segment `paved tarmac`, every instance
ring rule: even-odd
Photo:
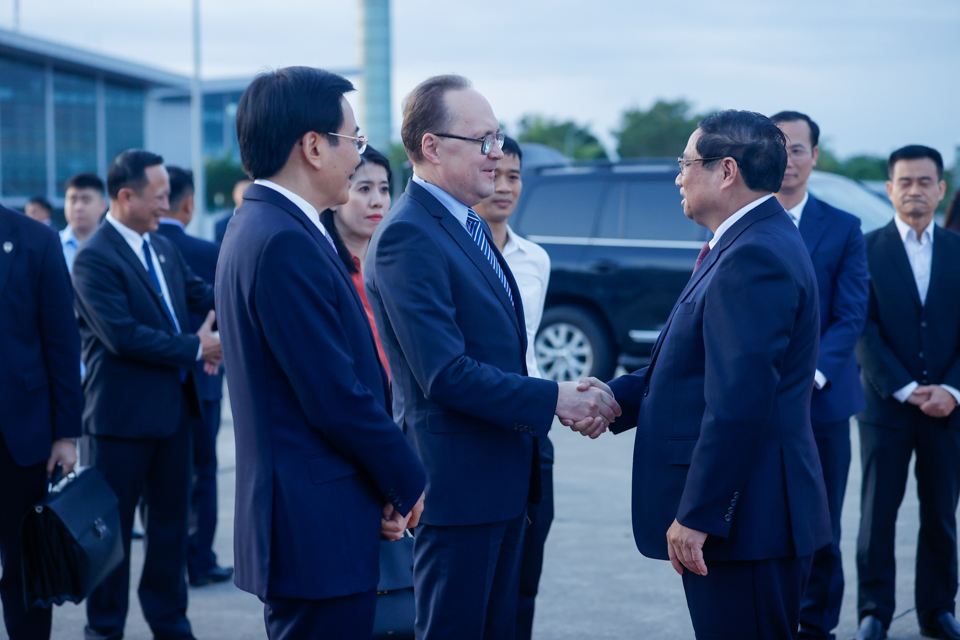
[[[635,548],[630,527],[630,489],[633,431],[617,436],[607,434],[593,442],[555,424],[553,436],[557,461],[555,469],[556,517],[548,541],[534,630],[536,640],[612,639],[681,640],[694,638],[680,581],[668,563],[643,558]],[[260,600],[228,583],[190,590],[188,615],[199,640],[241,640],[265,638]],[[918,520],[915,486],[912,475],[897,528],[898,606],[889,636],[893,640],[920,639],[913,603],[913,571]],[[848,581],[837,638],[852,640],[856,630],[855,548],[859,511],[860,471],[856,425],[852,429],[854,453],[843,517],[844,568]],[[222,564],[232,564],[232,522],[235,476],[232,419],[227,402],[218,445],[220,460],[220,522],[214,547]],[[133,587],[125,637],[130,640],[148,640],[152,637],[142,617],[135,591],[142,562],[142,542],[134,542],[132,551]],[[86,607],[67,604],[54,611],[53,640],[78,640],[82,638]],[[0,640],[8,639],[0,628]]]

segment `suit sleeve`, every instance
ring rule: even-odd
[[[857,220],[856,224],[851,225],[844,245],[843,255],[838,266],[832,301],[832,315],[826,330],[821,337],[817,368],[825,375],[828,381],[835,380],[851,356],[865,325],[869,294],[869,275],[867,266],[866,245]]]
[[[705,296],[702,331],[705,348],[704,391],[706,405],[699,438],[694,450],[677,516],[681,525],[719,537],[728,537],[731,523],[717,516],[726,511],[732,495],[742,491],[754,465],[759,442],[774,437],[770,430],[781,373],[780,368],[790,341],[798,307],[799,294],[792,274],[780,258],[768,248],[753,243],[729,248],[729,253],[719,265]]]
[[[636,427],[638,423],[640,405],[643,397],[643,390],[648,366],[634,372],[615,379],[608,383],[616,401],[621,406],[622,414],[610,426],[611,432],[618,434]]]
[[[558,397],[558,387],[555,382],[508,373],[466,355],[466,341],[457,322],[457,309],[454,302],[446,256],[440,247],[417,226],[409,222],[393,221],[382,233],[374,255],[377,290],[402,351],[420,387],[428,399],[443,406],[511,430],[518,423],[532,427],[534,437],[545,438],[552,423]]]
[[[887,342],[880,325],[877,300],[871,282],[867,315],[864,330],[856,346],[856,355],[861,368],[862,375],[882,399],[886,399],[915,379],[895,354]]]
[[[115,355],[151,363],[190,369],[195,363],[200,343],[199,337],[194,334],[157,329],[141,322],[134,317],[125,283],[116,266],[103,254],[91,246],[77,253],[72,274],[76,297],[77,312],[108,350]]]
[[[354,358],[347,333],[342,323],[341,305],[356,304],[346,286],[336,287],[335,278],[342,278],[329,264],[321,249],[309,235],[290,231],[277,234],[265,246],[258,265],[255,303],[264,336],[272,353],[287,377],[311,426],[319,430],[344,457],[365,470],[383,494],[405,515],[419,498],[425,486],[425,471],[408,441],[370,389],[363,385],[356,375]]]
[[[80,384],[80,343],[77,321],[72,304],[73,294],[59,239],[52,233],[47,236],[40,273],[38,315],[39,332],[50,388],[53,439],[74,438],[81,436],[82,391]]]

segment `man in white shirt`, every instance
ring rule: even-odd
[[[514,211],[522,190],[521,168],[522,152],[515,139],[505,137],[502,149],[504,157],[499,160],[495,171],[494,193],[475,206],[475,212],[489,224],[492,239],[506,261],[516,281],[523,305],[527,337],[526,362],[529,377],[542,377],[536,360],[534,343],[543,313],[550,273],[550,258],[546,251],[536,244],[516,234],[509,226],[507,221]],[[555,449],[547,436],[538,441],[542,483],[542,497],[539,505],[528,504],[520,573],[520,597],[518,605],[516,639],[531,638],[535,603],[542,567],[544,546],[553,518],[553,493],[552,472]]]
[[[912,144],[896,151],[890,156],[888,193],[897,213],[893,223],[866,235],[870,279],[870,296],[866,328],[856,348],[868,407],[858,415],[863,475],[857,561],[859,586],[858,607],[861,622],[857,640],[884,639],[895,609],[895,568],[894,541],[897,513],[904,495],[910,459],[916,453],[916,474],[921,511],[916,570],[916,608],[922,635],[960,640],[960,628],[954,616],[958,579],[956,515],[960,486],[960,413],[955,409],[960,398],[960,297],[956,294],[960,275],[960,235],[934,226],[934,211],[946,193],[942,158],[935,149]]]
[[[106,210],[103,181],[95,173],[80,173],[67,180],[64,205],[64,214],[68,226],[59,233],[67,268],[72,272],[74,258],[81,243],[95,231],[100,220]]]

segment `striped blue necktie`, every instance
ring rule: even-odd
[[[478,215],[470,208],[467,209],[467,229],[470,234],[478,246],[493,268],[505,289],[511,304],[515,306],[510,285],[487,239]]]

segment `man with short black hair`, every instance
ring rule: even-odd
[[[857,640],[879,640],[885,637],[895,609],[896,575],[894,547],[897,513],[903,499],[911,457],[916,454],[915,471],[920,508],[920,528],[917,545],[915,585],[916,609],[922,636],[960,640],[960,627],[954,615],[958,580],[956,513],[960,494],[960,388],[960,297],[956,294],[960,275],[960,236],[934,225],[934,213],[946,190],[941,154],[928,146],[912,145],[894,151],[889,158],[887,191],[897,213],[892,223],[865,236],[871,283],[866,327],[856,347],[868,406],[858,416],[863,474],[857,560],[859,588],[858,607],[860,622]]]
[[[107,182],[111,205],[105,221],[77,252],[73,275],[86,370],[84,428],[90,437],[93,461],[119,499],[124,562],[88,597],[86,639],[122,638],[129,603],[129,552],[134,513],[141,496],[145,507],[145,556],[139,594],[144,616],[156,638],[188,639],[193,637],[186,615],[187,597],[185,574],[191,466],[190,420],[200,412],[193,370],[199,360],[213,373],[221,361],[220,340],[213,332],[213,288],[195,275],[174,245],[155,232],[168,207],[169,179],[161,157],[145,150],[127,150],[111,162]],[[189,333],[189,312],[207,315],[197,333]]]
[[[799,610],[814,552],[832,540],[827,501],[810,418],[810,403],[817,358],[819,323],[816,278],[800,234],[772,193],[780,190],[787,161],[784,135],[766,116],[732,109],[702,119],[680,158],[677,180],[685,215],[714,234],[702,249],[691,278],[667,320],[647,367],[608,383],[625,413],[611,428],[615,433],[636,427],[633,491],[633,528],[638,549],[647,557],[669,560],[681,577],[696,636],[729,639],[792,638],[797,634]]]
[[[819,127],[808,115],[794,111],[783,111],[770,117],[787,138],[787,163],[782,186],[775,196],[798,227],[811,258],[817,278],[820,304],[820,341],[811,408],[813,430],[824,475],[833,534],[832,543],[816,552],[800,615],[800,639],[833,640],[832,630],[838,625],[844,586],[841,552],[841,513],[851,458],[850,417],[866,407],[854,350],[866,319],[869,282],[865,243],[858,218],[817,199],[808,193],[807,181],[818,160]]]
[[[42,196],[34,196],[25,204],[24,212],[28,217],[51,227],[53,226],[52,215],[53,208],[49,201]]]
[[[191,423],[193,450],[193,479],[191,507],[195,524],[190,536],[187,564],[189,583],[195,587],[226,581],[233,575],[233,567],[220,567],[212,547],[217,523],[217,469],[216,440],[220,425],[223,378],[221,370],[212,375],[206,373],[202,362],[197,362],[194,373],[202,409],[202,418],[196,416]],[[161,219],[157,232],[167,238],[178,248],[187,264],[200,279],[213,286],[219,251],[219,244],[188,235],[186,231],[194,215],[194,185],[192,171],[169,165],[167,169],[170,181],[169,210]],[[190,313],[190,327],[192,331],[198,330],[204,321],[203,315]]]
[[[94,173],[81,173],[71,177],[66,184],[64,211],[67,227],[60,232],[60,237],[64,255],[68,268],[72,271],[73,261],[81,243],[95,231],[106,209],[103,181]]]

